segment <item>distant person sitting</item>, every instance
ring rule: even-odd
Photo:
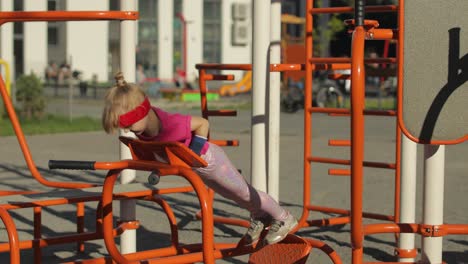
[[[136,70],[136,83],[140,85],[143,85],[146,79],[146,75],[145,75],[143,66],[142,64],[138,64]]]
[[[54,62],[52,60],[46,68],[45,72],[45,76],[46,82],[52,84],[56,84],[57,82],[58,76],[58,72],[59,70],[57,64]]]
[[[58,78],[58,82],[61,86],[62,85],[66,82],[64,81],[67,80],[72,77],[72,73],[70,65],[66,63],[62,63],[59,70]]]

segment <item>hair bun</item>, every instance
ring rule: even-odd
[[[125,80],[122,72],[118,72],[115,76],[116,83],[118,87],[123,87],[127,85],[127,82]]]

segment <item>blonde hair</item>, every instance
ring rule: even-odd
[[[119,116],[128,112],[134,109],[143,102],[146,96],[139,86],[133,83],[127,83],[125,80],[122,72],[118,72],[114,77],[116,82],[115,86],[111,87],[107,92],[105,96],[105,105],[103,110],[102,119],[102,124],[105,131],[110,134],[116,131],[119,127]]]

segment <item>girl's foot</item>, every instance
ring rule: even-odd
[[[257,219],[251,218],[250,225],[246,233],[243,237],[241,241],[243,241],[245,245],[249,245],[254,243],[258,241],[261,235],[265,228],[266,227],[270,224],[271,220],[268,216],[263,218],[259,218]]]
[[[264,239],[263,240],[263,244],[265,245],[269,245],[277,243],[284,239],[288,234],[288,233],[296,227],[298,223],[297,220],[292,214],[288,213],[288,215],[286,219],[282,221],[273,219],[268,232]]]

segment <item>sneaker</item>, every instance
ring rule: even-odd
[[[297,220],[292,214],[288,213],[288,215],[286,219],[281,221],[282,220],[275,220],[277,219],[272,220],[272,222],[268,232],[263,241],[264,245],[269,245],[277,243],[284,239],[288,234],[288,233],[296,227],[298,223]]]
[[[250,225],[242,239],[245,245],[249,245],[254,243],[258,241],[264,229],[268,225],[271,220],[264,218],[266,219],[255,219],[251,218]]]

